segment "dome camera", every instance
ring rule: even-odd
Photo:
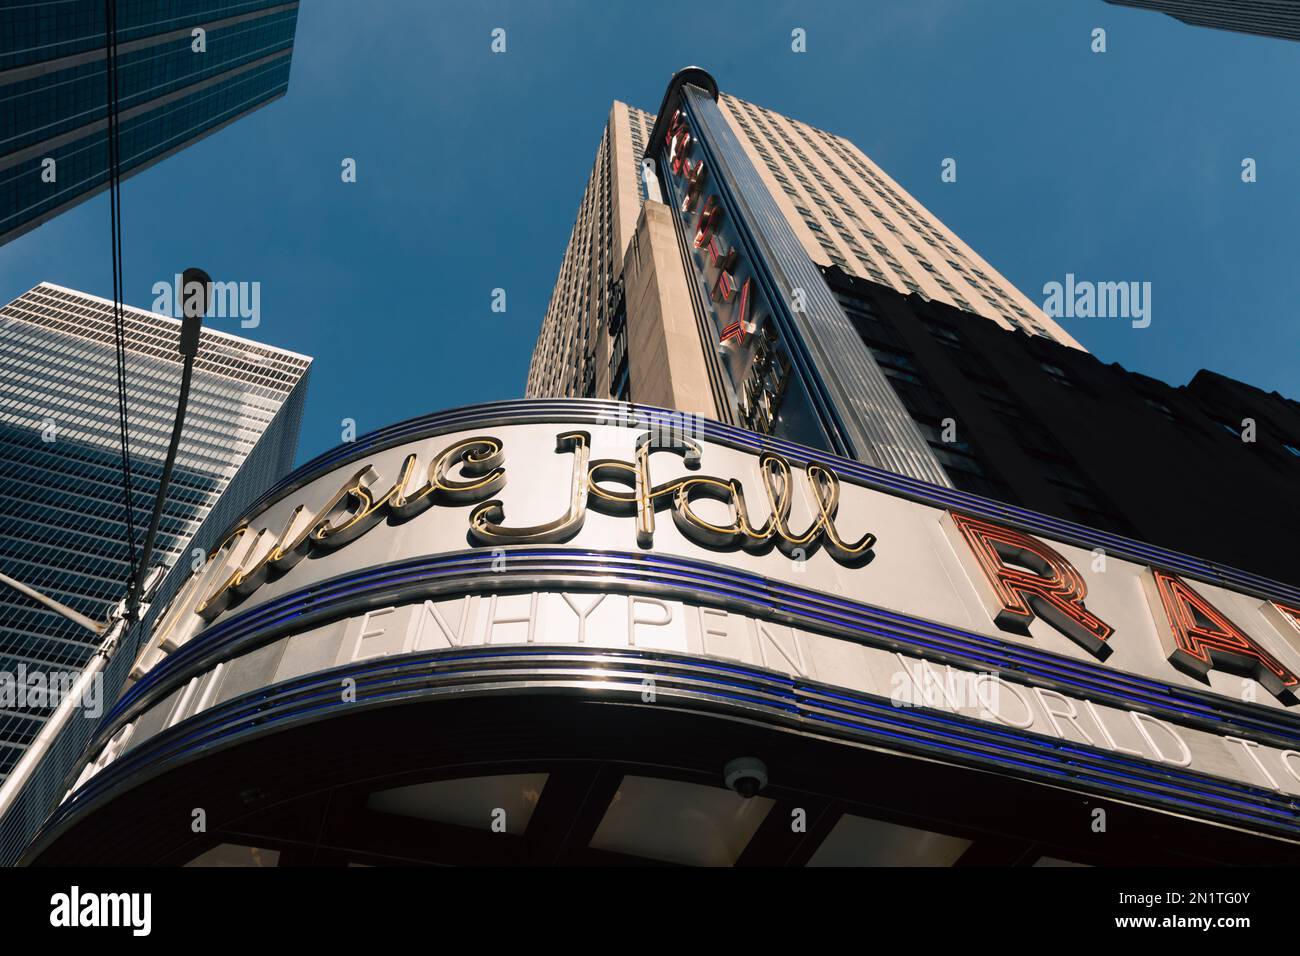
[[[768,784],[768,770],[761,760],[751,757],[740,757],[729,761],[724,768],[724,781],[727,787],[747,800],[759,793]]]

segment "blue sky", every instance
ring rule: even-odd
[[[673,70],[694,63],[711,70],[724,90],[851,139],[1036,302],[1045,283],[1065,278],[1152,282],[1152,324],[1140,330],[1113,318],[1062,321],[1099,358],[1181,385],[1203,366],[1299,399],[1300,330],[1293,317],[1300,290],[1295,224],[1300,221],[1300,131],[1290,104],[1300,80],[1300,44],[1189,27],[1161,15],[1084,0],[860,0],[843,3],[665,2],[481,3],[309,0],[301,12],[287,97],[123,184],[126,301],[148,309],[153,284],[194,263],[218,279],[261,282],[261,327],[243,334],[316,357],[299,459],[338,444],[345,417],[361,432],[425,412],[522,394],[529,357],[610,104],[616,98],[654,111]],[[5,302],[42,280],[110,296],[108,201],[102,195],[0,249],[0,296]],[[507,29],[507,53],[495,56],[488,48],[493,27]],[[958,182],[940,182],[942,158],[958,159]],[[790,53],[792,28],[807,30],[808,53]],[[340,182],[342,158],[357,159],[358,182]],[[1241,183],[1242,158],[1257,160],[1258,182]],[[1090,32],[1107,29],[1107,53],[1091,53]],[[504,315],[489,308],[496,287],[508,291]],[[235,320],[212,320],[217,327],[240,333]]]

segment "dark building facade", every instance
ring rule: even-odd
[[[287,91],[299,3],[262,0],[247,3],[173,0],[162,3],[116,3],[120,155],[122,177],[133,175],[279,97]],[[8,5],[0,11],[0,36],[5,37],[0,61],[0,244],[15,238],[104,189],[108,175],[105,4],[91,0],[60,3]]]
[[[1237,32],[1295,40],[1300,40],[1300,7],[1292,0],[1106,0],[1110,3],[1162,12],[1187,24]]]
[[[900,293],[829,269],[828,283],[956,487],[1098,529],[1162,545],[1284,581],[1300,581],[1300,510],[1294,498],[1300,483],[1300,403],[1205,370],[1178,388],[1041,337],[1002,329],[943,303]]]

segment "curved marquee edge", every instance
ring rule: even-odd
[[[1263,788],[1230,782],[1189,770],[1155,765],[1111,752],[922,708],[898,708],[886,699],[787,677],[764,669],[665,652],[513,646],[419,652],[381,661],[364,661],[308,675],[226,701],[155,736],[115,760],[64,801],[47,820],[24,856],[35,857],[65,830],[124,791],[180,765],[277,730],[338,717],[341,712],[429,700],[491,694],[569,693],[639,706],[646,680],[654,681],[657,705],[705,711],[852,744],[929,757],[961,766],[996,770],[1019,778],[1120,799],[1129,798],[1175,813],[1190,813],[1292,839],[1300,839],[1300,821],[1292,799]],[[337,688],[345,677],[356,681],[356,700],[344,701]]]

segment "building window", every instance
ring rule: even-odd
[[[1177,421],[1177,416],[1169,406],[1163,402],[1150,396],[1143,396],[1146,404],[1170,420]]]
[[[892,378],[920,385],[924,384],[918,374],[918,370],[910,358],[901,352],[891,349],[869,346],[872,353],[884,373]]]
[[[1040,366],[1046,374],[1059,384],[1063,386],[1072,388],[1076,385],[1067,372],[1059,366],[1045,362],[1041,362]]]
[[[949,327],[933,323],[926,323],[927,331],[935,338],[944,344],[954,348],[960,349],[964,348],[964,344],[960,334],[953,329]]]

